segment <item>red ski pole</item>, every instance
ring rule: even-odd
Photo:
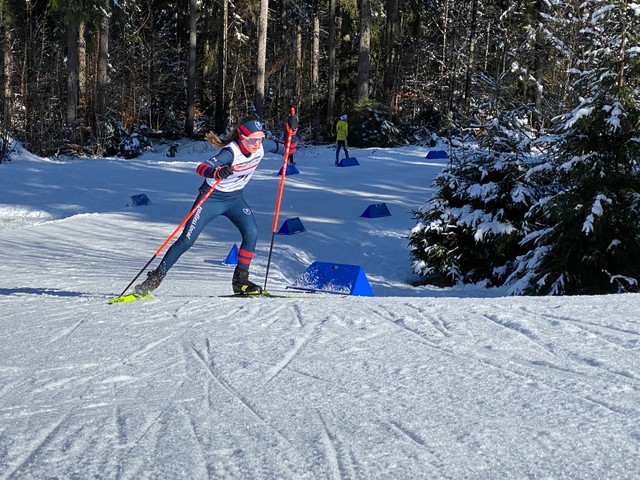
[[[118,297],[122,297],[125,293],[133,284],[154,260],[164,249],[171,240],[183,227],[214,191],[221,181],[221,179],[217,179],[202,198],[198,202],[165,241],[156,251],[154,254],[127,286]]]
[[[291,107],[290,110],[286,125],[287,137],[285,143],[285,150],[283,158],[283,162],[279,187],[274,216],[272,231],[272,236],[270,246],[263,290],[266,291],[267,283],[271,260],[278,220],[285,180],[291,141],[292,137],[297,131],[299,120],[295,107]]]

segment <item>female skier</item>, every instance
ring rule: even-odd
[[[262,122],[256,120],[244,120],[225,141],[212,133],[208,133],[205,137],[213,146],[221,150],[206,162],[197,165],[196,172],[205,179],[199,190],[199,194],[194,203],[194,207],[216,181],[221,180],[215,190],[187,222],[180,236],[169,249],[159,265],[155,270],[148,272],[147,277],[143,282],[135,287],[135,294],[145,295],[158,288],[169,270],[176,262],[194,243],[206,225],[219,215],[226,216],[240,231],[242,239],[238,254],[238,263],[233,275],[232,286],[235,295],[261,295],[262,288],[249,280],[249,269],[257,242],[257,227],[253,213],[244,198],[243,189],[251,178],[266,152],[284,154],[286,147],[282,143],[265,138]],[[296,151],[296,145],[292,140],[289,150],[290,155]]]

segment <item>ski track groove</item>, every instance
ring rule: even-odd
[[[204,354],[195,348],[195,346],[187,342],[184,343],[185,348],[193,354],[197,360],[201,363],[205,370],[216,382],[219,385],[230,395],[237,400],[253,415],[257,418],[280,438],[284,440],[290,447],[295,449],[287,437],[269,423],[247,399],[233,388],[226,380],[224,380],[216,370],[211,358],[210,349],[210,345],[207,339],[206,343],[208,360]]]
[[[603,407],[616,414],[624,414],[628,413],[615,406],[602,401],[597,401],[591,398],[587,395],[578,395],[559,386],[547,380],[546,375],[536,375],[532,372],[538,372],[542,369],[554,371],[566,377],[574,378],[593,386],[593,380],[608,383],[608,380],[600,378],[597,376],[589,375],[566,368],[559,367],[548,361],[544,360],[536,360],[532,361],[523,359],[511,358],[508,363],[519,365],[527,370],[526,374],[488,359],[468,356],[467,359],[472,359],[480,362],[484,364],[531,381],[532,380],[550,389],[573,398],[578,398],[588,403]],[[541,345],[533,334],[534,339],[530,338],[524,333],[516,329],[514,331],[523,335],[529,340],[551,354],[555,358],[559,357],[553,350]],[[513,328],[510,326],[506,326],[484,314],[480,314],[479,317],[484,318],[491,322],[506,328]],[[542,316],[525,310],[523,313],[535,320],[543,318]],[[505,308],[494,305],[495,308]],[[553,376],[559,378],[557,374]]]
[[[265,384],[270,382],[285,369],[304,347],[305,345],[311,341],[317,329],[326,322],[326,318],[321,324],[317,325],[307,324],[305,327],[300,320],[300,313],[299,309],[294,309],[298,323],[302,328],[302,335],[295,338],[291,347],[275,365],[268,370]]]
[[[8,472],[6,478],[14,478],[19,479],[20,477],[18,474],[22,467],[26,466],[38,456],[39,452],[45,448],[50,443],[51,443],[71,415],[72,410],[69,410],[47,430],[41,438],[31,448],[29,452],[22,460],[18,460],[17,465],[12,470]],[[15,478],[14,475],[18,475]]]
[[[614,413],[625,415],[630,412],[625,412],[616,406],[610,405],[602,401],[596,401],[588,396],[580,395],[553,384],[546,379],[546,375],[540,376],[527,373],[523,373],[483,359],[475,359],[487,365],[530,381],[534,381],[547,388],[572,398],[576,398],[584,401],[607,409]],[[548,362],[533,362],[520,359],[512,359],[511,362],[532,371],[539,371],[542,369],[548,369],[562,374],[566,376],[575,377],[581,380],[591,379],[591,377],[565,369],[559,368]]]
[[[147,343],[144,347],[133,353],[122,363],[125,363],[131,360],[134,360],[149,353],[151,351],[170,340],[175,334],[170,334],[156,341]]]
[[[169,409],[173,408],[173,402],[178,394],[182,389],[185,382],[181,381],[179,385],[177,385],[171,398],[166,402],[166,406],[158,411],[157,415],[154,415],[151,419],[146,422],[146,426],[139,436],[138,435],[133,441],[128,443],[132,444],[128,447],[124,458],[130,457],[131,453],[138,445],[151,431],[154,425],[158,424],[160,419]]]
[[[337,448],[335,444],[336,438],[329,429],[325,420],[319,410],[318,414],[322,427],[322,431],[320,432],[321,438],[321,444],[325,453],[326,463],[329,470],[326,476],[332,479],[350,478],[343,473],[343,468],[340,461]]]
[[[284,305],[278,305],[274,308],[267,311],[265,309],[263,315],[268,317],[270,320],[265,323],[261,323],[261,327],[268,329],[280,321],[281,319],[279,314],[285,310],[290,310],[289,306],[282,304]],[[252,298],[248,301],[254,301]]]
[[[302,376],[315,380],[322,382],[327,385],[331,385],[332,387],[337,389],[343,393],[348,393],[348,389],[346,389],[330,380],[325,379],[312,374],[307,372],[302,371],[292,367],[289,367],[288,371],[290,371]]]
[[[617,333],[621,333],[633,335],[640,337],[640,331],[638,330],[632,330],[624,328],[608,325],[597,324],[586,320],[581,320],[573,318],[557,315],[546,313],[539,314],[531,312],[524,306],[519,309],[527,314],[547,318],[552,320],[561,321],[566,321],[574,323],[578,323],[588,325],[593,327],[611,330]]]
[[[567,369],[558,367],[549,362],[539,361],[514,360],[514,362],[526,368],[537,370],[542,368],[551,370],[572,378],[576,378],[581,381],[594,379],[609,383],[605,380],[584,374]],[[608,403],[602,400],[592,398],[590,395],[576,395],[572,393],[568,393],[560,387],[551,384],[548,381],[533,375],[520,374],[530,380],[532,379],[548,387],[560,392],[606,408],[614,413],[628,415],[631,411]],[[631,385],[629,386],[638,392],[638,389]]]
[[[294,312],[296,316],[296,320],[297,320],[300,327],[304,327],[304,322],[302,321],[303,315],[302,311],[301,310],[300,305],[294,303],[293,308]]]
[[[126,417],[123,413],[120,405],[116,405],[114,411],[114,423],[116,434],[116,439],[121,448],[126,446],[127,443],[126,438]]]
[[[410,308],[417,311],[418,318],[428,320],[432,327],[443,336],[447,338],[453,336],[452,332],[448,325],[439,317],[435,317],[425,308],[412,305],[406,305]]]
[[[239,301],[245,302],[240,307],[229,312],[221,318],[230,318],[234,321],[239,322],[244,322],[243,318],[254,318],[275,317],[284,309],[289,308],[285,305],[277,305],[277,307],[273,309],[265,308],[265,304],[258,299],[244,298],[237,299],[229,298],[224,305],[232,305]],[[271,325],[276,322],[270,322],[265,325]]]
[[[407,317],[398,315],[397,313],[385,307],[379,306],[379,308],[369,308],[376,315],[385,319],[396,326],[420,339],[420,343],[432,348],[448,353],[452,353],[438,346],[438,342],[427,333],[407,325],[406,320],[407,319],[417,320],[413,317]],[[429,317],[427,316],[426,320],[436,331],[440,335],[445,336],[441,330],[434,326]]]
[[[540,339],[530,330],[514,320],[506,321],[506,322],[499,320],[498,315],[490,314],[482,314],[479,316],[501,327],[509,330],[520,336],[528,341],[533,345],[545,351],[556,358],[556,354],[553,349],[541,343]]]
[[[601,333],[603,332],[598,332],[597,329],[590,326],[585,326],[584,323],[588,325],[588,322],[582,322],[570,319],[564,320],[572,324],[577,328],[585,332],[597,336],[601,340],[617,348],[622,348],[626,350],[630,350],[637,349],[640,345],[640,340],[627,341],[616,338],[609,335],[606,336]],[[627,345],[627,343],[632,343],[632,345]],[[616,331],[615,329],[612,330]]]
[[[203,467],[204,471],[208,473],[210,468],[210,465],[207,459],[206,453],[207,449],[205,444],[200,438],[197,432],[196,423],[194,418],[189,415],[188,418],[188,423],[190,427],[193,437],[198,447],[198,454],[201,460],[201,464]],[[198,475],[199,478],[205,478],[205,476]]]
[[[583,397],[589,401],[597,405],[599,405],[617,414],[621,415],[626,416],[630,414],[637,414],[634,411],[616,406],[595,398],[588,396]]]
[[[584,320],[580,320],[572,318],[544,313],[541,314],[529,311],[526,307],[520,307],[519,310],[522,313],[535,320],[539,320],[544,319],[550,321],[552,325],[556,325],[564,323],[569,323],[573,325],[577,328],[585,332],[595,336],[602,341],[609,343],[616,347],[622,348],[626,350],[630,349],[634,349],[640,346],[640,332],[606,325],[600,325]],[[639,337],[629,343],[633,345],[627,345],[628,341],[613,338],[609,335],[605,335],[597,329],[602,329],[609,330],[618,334],[629,335]],[[506,310],[506,307],[495,307]]]
[[[399,422],[393,421],[389,424],[404,437],[408,438],[413,444],[415,444],[425,451],[431,459],[426,462],[436,470],[439,471],[443,469],[444,465],[441,458],[436,453],[421,436],[402,425]]]
[[[91,310],[74,306],[71,313],[67,305],[60,305],[60,297],[52,301],[53,305],[48,309],[45,317],[42,317],[42,312],[37,307],[37,300],[30,294],[26,296],[28,301],[22,301],[23,295],[17,296],[21,306],[19,314],[16,314],[11,317],[3,317],[4,321],[15,319],[19,328],[3,337],[4,341],[14,337],[20,337],[24,335],[31,335],[32,328],[46,324],[48,329],[52,329],[61,324],[63,329],[58,336],[61,340],[66,335],[70,335],[76,329],[92,314]],[[78,317],[83,318],[71,327],[67,327],[70,320]],[[57,340],[58,338],[53,339],[48,338],[42,340],[49,345]],[[2,305],[6,302],[0,302],[0,311],[2,311]],[[30,319],[30,322],[24,322],[24,319]]]
[[[194,314],[201,314],[203,310],[211,312],[212,319],[200,321],[197,325],[209,323],[214,320],[219,321],[224,321],[228,319],[237,319],[238,313],[243,311],[245,305],[235,306],[233,308],[229,308],[232,304],[231,302],[224,304],[225,308],[220,307],[222,304],[212,304],[210,300],[203,301],[203,298],[195,299],[192,298],[186,301],[176,312],[176,319],[182,321],[185,319],[188,320],[194,317]],[[221,300],[225,299],[217,299]]]
[[[61,332],[56,336],[52,337],[47,343],[48,347],[49,346],[59,341],[72,335],[87,319],[91,315],[87,314],[87,315],[70,327],[66,329]]]
[[[558,386],[541,376],[517,371],[485,358],[463,355],[437,345],[424,333],[405,325],[403,319],[397,320],[398,315],[386,309],[386,314],[381,309],[371,309],[375,313],[388,318],[390,322],[421,338],[423,344],[466,362],[471,360],[505,373],[529,380],[533,380],[550,389],[573,398],[578,398],[588,403],[596,405],[617,414],[626,414],[630,413],[618,407],[602,401],[598,401],[588,396],[577,395]],[[577,378],[582,381],[596,380],[605,381],[601,379],[566,369],[559,368],[547,361],[529,361],[521,359],[510,359],[511,363],[519,365],[529,370],[535,371],[543,368],[553,370],[566,376]],[[506,329],[511,329],[523,336],[530,342],[548,352],[554,357],[558,356],[550,349],[544,346],[521,331],[510,326],[506,326],[484,314],[480,314],[479,316]],[[531,316],[536,317],[533,313],[526,312]]]
[[[568,322],[588,333],[595,335],[599,338],[611,344],[626,350],[630,349],[632,350],[640,347],[640,332],[604,325],[598,325],[591,322],[564,317],[556,316],[548,314],[542,314],[541,317],[548,319],[552,321]],[[609,330],[617,334],[622,334],[639,337],[633,340],[624,340],[608,335],[606,336],[598,329]]]
[[[548,314],[538,314],[530,311],[525,308],[520,308],[520,311],[533,319],[544,319],[548,320],[554,324],[569,323],[581,330],[612,346],[616,349],[628,350],[629,348],[634,349],[637,341],[634,341],[634,346],[629,347],[616,340],[612,340],[600,332],[585,328],[583,324],[600,327],[589,322]],[[630,372],[618,371],[611,370],[604,364],[593,358],[582,358],[570,352],[566,357],[581,366],[587,365],[594,368],[598,368],[598,372],[604,371],[611,374],[621,376],[626,380],[627,385],[637,391],[640,391],[639,378]],[[609,381],[598,376],[590,376],[585,373],[577,372],[567,369],[558,368],[550,363],[545,363],[544,366],[550,368],[556,368],[561,371],[578,376],[583,376],[587,378],[596,378],[600,380]],[[624,329],[603,326],[603,328],[608,328],[617,333],[640,335],[640,333]]]

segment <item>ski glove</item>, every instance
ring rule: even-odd
[[[233,174],[233,169],[231,165],[226,165],[218,167],[217,167],[214,172],[214,178],[217,180],[222,180],[227,178]]]

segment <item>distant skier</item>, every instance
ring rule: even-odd
[[[335,157],[336,155],[335,163],[336,167],[339,163],[339,158],[340,150],[344,148],[346,158],[349,158],[347,142],[348,135],[348,131],[347,114],[343,114],[340,118],[336,125],[336,148]]]
[[[287,160],[288,165],[296,165],[296,163],[294,160],[294,155],[290,153],[288,157],[288,162]],[[299,142],[299,138],[300,138],[297,132],[292,136],[292,144],[296,144]]]
[[[180,236],[169,249],[159,265],[155,270],[148,272],[146,280],[134,288],[137,295],[145,295],[158,288],[169,270],[176,262],[194,243],[206,225],[215,218],[222,215],[228,218],[240,231],[242,239],[238,254],[238,264],[234,272],[232,282],[233,292],[238,295],[258,295],[262,293],[262,288],[249,280],[249,269],[254,253],[257,241],[257,226],[253,213],[244,198],[243,191],[263,158],[265,152],[284,154],[286,145],[265,138],[262,122],[250,119],[242,122],[225,141],[210,132],[204,137],[220,151],[210,159],[198,165],[196,169],[197,174],[205,178],[194,203],[194,207],[209,190],[216,180],[220,179],[220,183],[209,197],[187,222]],[[295,152],[296,144],[292,141],[289,150],[290,154]]]

